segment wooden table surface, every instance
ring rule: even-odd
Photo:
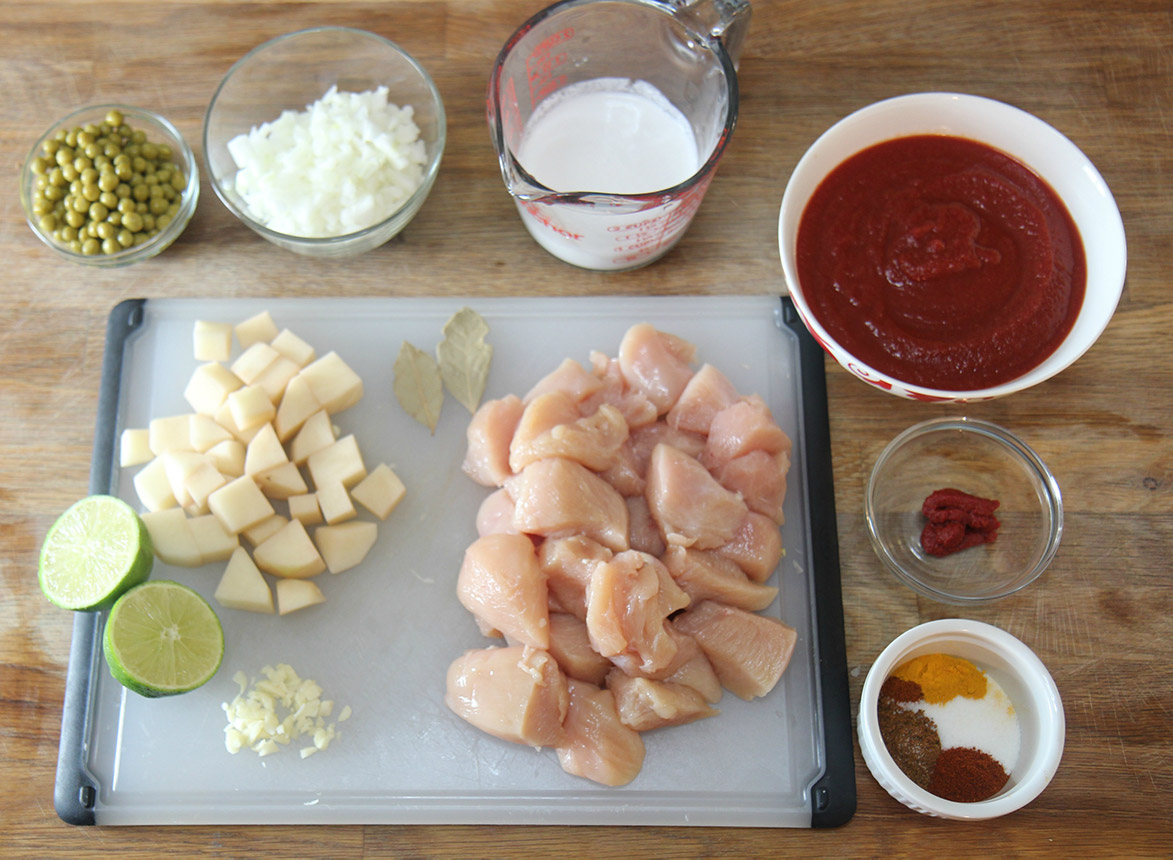
[[[1173,336],[1173,144],[1173,9],[1167,0],[988,0],[757,2],[740,73],[741,115],[735,136],[693,226],[676,250],[649,268],[620,275],[575,270],[546,254],[527,236],[503,187],[484,122],[484,93],[490,66],[502,42],[543,0],[381,0],[377,2],[217,2],[41,0],[0,3],[0,154],[8,180],[0,200],[0,576],[0,852],[28,856],[283,853],[297,856],[577,854],[680,857],[734,855],[1167,854],[1173,850],[1173,591],[1170,562],[1173,545],[1173,403],[1167,344]],[[1022,434],[1050,464],[1063,489],[1067,521],[1059,554],[1042,579],[1015,597],[964,614],[1000,626],[1030,644],[1055,676],[1066,706],[1068,742],[1051,786],[1030,806],[999,821],[971,824],[944,822],[910,812],[882,791],[856,753],[858,809],[850,824],[829,831],[451,826],[74,828],[53,813],[53,784],[72,618],[41,598],[35,576],[38,547],[53,518],[87,490],[106,314],[126,297],[712,294],[775,294],[784,290],[775,236],[778,207],[790,171],[812,140],[839,117],[881,98],[927,89],[969,92],[1010,102],[1051,122],[1085,151],[1106,178],[1122,213],[1130,246],[1127,282],[1117,313],[1098,343],[1069,370],[1029,391],[960,409],[909,402],[872,390],[827,360],[828,385],[853,715],[868,665],[889,640],[917,622],[959,614],[897,585],[881,568],[864,535],[863,490],[872,461],[895,433],[924,418],[959,412],[994,421]],[[116,100],[155,108],[173,120],[199,153],[204,109],[222,76],[236,59],[267,37],[322,23],[370,28],[400,43],[431,71],[446,103],[450,134],[439,181],[416,221],[389,245],[352,261],[319,263],[281,251],[238,224],[204,184],[198,210],[182,238],[158,259],[123,270],[98,271],[62,263],[35,239],[24,222],[15,189],[19,165],[38,134],[57,117],[81,105]]]

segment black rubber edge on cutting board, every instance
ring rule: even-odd
[[[815,603],[825,771],[810,787],[813,828],[840,827],[854,816],[857,801],[842,596],[826,382],[823,350],[804,326],[790,298],[782,297],[782,320],[797,336],[799,341],[806,465],[808,472],[807,488],[812,530],[811,563],[814,574]]]
[[[76,612],[74,622],[67,673],[54,795],[55,811],[64,822],[76,825],[94,825],[98,785],[85,766],[94,667],[99,653],[102,612]],[[89,486],[90,494],[110,493],[116,442],[115,437],[125,341],[142,324],[145,299],[128,299],[115,306],[109,315],[101,376]]]

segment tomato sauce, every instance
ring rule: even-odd
[[[885,141],[854,155],[827,175],[804,210],[797,237],[797,275],[812,313],[838,343],[868,365],[903,382],[952,391],[991,387],[1024,375],[1053,353],[1072,327],[1082,305],[1086,284],[1086,263],[1080,235],[1064,205],[1046,182],[1018,161],[980,142],[943,135],[920,135]]]

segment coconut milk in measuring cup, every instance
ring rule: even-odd
[[[735,64],[748,29],[750,10],[747,0],[563,0],[532,17],[509,39],[498,57],[490,81],[487,105],[489,125],[505,181],[528,231],[541,246],[564,261],[590,270],[625,270],[645,265],[661,257],[682,237],[699,206],[734,127],[738,103]]]

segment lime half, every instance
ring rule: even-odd
[[[153,547],[144,523],[132,507],[119,499],[106,495],[93,495],[78,501],[64,512],[51,527],[43,543],[39,560],[38,577],[42,592],[56,605],[69,610],[93,610],[109,607],[122,593],[149,578],[154,558]]]
[[[213,677],[221,664],[224,651],[223,631],[217,615],[207,601],[191,588],[169,580],[148,581],[133,588],[116,601],[108,617],[103,638],[104,655],[114,678],[129,689],[146,697],[155,698],[187,692],[201,686]]]

